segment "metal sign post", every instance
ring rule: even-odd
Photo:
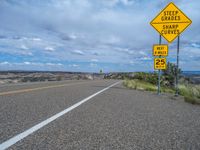
[[[157,91],[158,95],[160,95],[160,82],[161,74],[161,70],[159,68],[158,73],[158,93]],[[159,36],[159,44],[160,46],[162,42],[162,38],[160,34]],[[161,56],[158,57],[161,58]]]
[[[175,88],[176,86],[176,94],[174,95],[178,96],[179,94],[178,82],[179,78],[179,54],[180,40],[180,36],[178,36],[177,45],[177,59],[176,72],[176,83]]]

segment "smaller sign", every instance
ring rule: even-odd
[[[157,70],[165,70],[167,67],[167,63],[166,58],[155,58],[154,61],[154,69]]]
[[[153,55],[156,56],[168,56],[168,45],[163,45],[165,44],[161,45],[153,45]]]

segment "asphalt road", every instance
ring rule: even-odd
[[[0,86],[0,144],[0,149],[2,149],[4,143],[8,141],[17,135],[44,121],[58,113],[75,105],[72,110],[54,120],[16,143],[10,146],[8,149],[17,149],[21,150],[38,149],[86,149],[141,149],[175,149],[196,150],[200,149],[200,107],[194,105],[188,104],[178,100],[172,100],[163,96],[158,96],[152,93],[137,91],[126,89],[120,83],[108,89],[105,88],[117,82],[119,82],[114,80],[101,80],[97,81],[73,81],[20,84]],[[76,104],[85,99],[86,101],[78,106]],[[105,89],[104,92],[100,90]]]

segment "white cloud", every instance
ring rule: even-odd
[[[195,48],[200,48],[200,44],[198,43],[192,43],[191,46]]]
[[[71,52],[73,53],[71,54],[80,55],[84,55],[84,52],[80,50],[75,50]]]
[[[73,67],[76,68],[80,66],[77,64],[70,64],[69,67]]]
[[[25,65],[30,65],[32,63],[28,62],[24,62]]]
[[[51,52],[55,51],[55,48],[49,46],[44,48],[46,49],[44,50]]]
[[[129,60],[129,64],[133,65],[134,63],[135,65],[135,61],[131,60],[130,62]]]
[[[34,66],[63,66],[63,64],[59,63],[48,63],[34,62],[27,62],[29,61],[25,62],[19,63],[21,62],[17,63],[13,62],[15,63],[13,63],[5,61],[6,62],[1,62],[0,65],[10,65],[21,66],[25,65]]]
[[[26,56],[33,56],[33,53],[29,51],[20,51],[16,53],[18,53],[18,54]]]
[[[119,37],[115,36],[111,36],[107,39],[105,39],[105,43],[112,44],[116,44],[120,42],[121,41]]]
[[[56,64],[59,66],[63,66],[63,64],[59,63]]]
[[[148,55],[143,51],[139,51],[139,54],[144,55]]]
[[[21,48],[23,50],[28,50],[29,48],[25,45],[21,45],[20,49]]]
[[[90,63],[90,67],[96,67],[99,66],[95,63]]]
[[[47,63],[44,65],[53,66],[62,66],[64,64],[58,63]]]
[[[91,59],[91,62],[99,62],[99,60],[97,59]]]
[[[152,57],[145,57],[147,56],[143,57],[139,60],[145,60],[143,61],[148,60],[152,60]]]
[[[130,5],[134,3],[134,0],[119,0],[125,5]]]
[[[70,38],[74,40],[78,37],[74,34],[70,34],[72,35],[69,35]]]
[[[134,4],[134,1],[136,0],[101,0],[102,3],[106,6],[113,7],[119,4],[128,5]]]
[[[1,62],[0,65],[10,65],[10,63],[6,61],[5,62]]]
[[[129,55],[132,55],[136,53],[135,50],[131,50],[126,48],[118,48],[117,50],[120,52],[122,52]]]
[[[39,38],[32,38],[33,41],[43,41]]]

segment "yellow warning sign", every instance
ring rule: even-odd
[[[168,56],[168,45],[164,44],[160,44],[162,45],[153,45],[153,55],[156,56]]]
[[[150,24],[164,37],[167,41],[171,43],[172,41],[176,39],[176,37],[180,35],[192,22],[175,4],[171,2],[152,20]]]
[[[154,61],[154,69],[157,70],[165,70],[167,67],[166,58],[155,58]]]

